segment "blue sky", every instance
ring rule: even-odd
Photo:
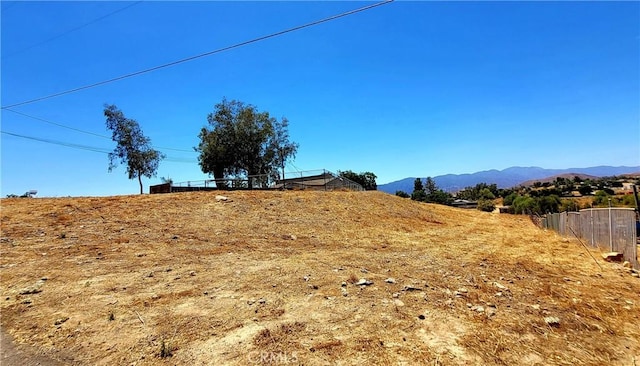
[[[301,144],[296,158],[286,171],[315,169],[373,171],[381,184],[411,176],[433,176],[521,166],[564,168],[603,165],[640,165],[640,2],[427,2],[396,1],[357,14],[161,70],[93,88],[12,108],[16,111],[98,135],[109,136],[103,115],[103,103],[115,104],[129,117],[138,121],[144,133],[169,157],[161,163],[157,178],[143,180],[146,190],[163,176],[178,182],[205,179],[192,148],[198,144],[198,133],[215,104],[224,97],[250,103],[278,118],[289,118],[291,139]],[[1,2],[1,105],[6,106],[101,81],[242,42],[364,6],[373,2]],[[124,165],[109,173],[107,153],[116,146],[110,139],[56,126],[2,109],[1,131],[42,139],[98,148],[100,153],[1,134],[1,196],[37,189],[40,196],[68,196],[136,194],[139,183],[127,179]]]

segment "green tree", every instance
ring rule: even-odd
[[[423,191],[424,189],[424,187],[421,179],[420,178],[416,178],[414,181],[414,192],[417,191]]]
[[[450,205],[453,201],[453,197],[448,193],[438,188],[436,183],[431,177],[427,177],[423,187],[422,182],[418,177],[414,183],[414,192],[412,195],[412,199],[426,202],[431,203]]]
[[[529,196],[518,196],[513,200],[512,207],[514,214],[532,214],[539,211],[535,199]]]
[[[505,206],[509,206],[513,204],[514,200],[519,196],[517,192],[512,192],[503,198],[503,203]]]
[[[436,189],[435,191],[429,194],[427,194],[426,201],[426,202],[446,205],[450,205],[453,201],[453,197],[448,193],[440,189]]]
[[[217,186],[224,188],[228,186],[225,181],[230,177],[237,178],[243,176],[248,179],[248,188],[253,188],[254,182],[265,187],[268,179],[255,180],[253,176],[274,177],[278,175],[278,169],[283,168],[287,160],[293,157],[297,151],[298,144],[289,141],[288,128],[288,121],[284,117],[280,122],[270,116],[268,112],[261,112],[254,106],[235,100],[229,101],[224,97],[221,102],[215,105],[215,110],[207,116],[208,125],[202,128],[199,135],[200,141],[199,145],[194,149],[200,153],[198,157],[202,172],[213,175]]]
[[[114,105],[104,105],[104,115],[106,118],[106,125],[107,129],[112,131],[112,140],[118,144],[112,153],[108,153],[109,161],[109,172],[116,168],[119,163],[127,165],[127,172],[129,179],[137,178],[140,186],[140,194],[143,194],[142,176],[149,178],[156,176],[159,163],[166,155],[152,148],[150,139],[143,134],[138,123],[135,120],[126,118],[123,113]]]
[[[414,190],[411,195],[411,199],[414,200],[423,202],[426,201],[426,196],[427,196],[421,179],[420,178],[416,178],[414,182]]]
[[[459,199],[473,200],[488,199],[494,199],[498,196],[504,196],[510,193],[510,189],[506,194],[504,189],[498,189],[496,184],[489,185],[485,183],[479,183],[472,187],[467,187],[461,191],[456,194]]]
[[[550,195],[548,196],[540,197],[537,201],[537,208],[536,213],[541,214],[551,213],[555,213],[559,212],[559,208],[561,203],[560,198],[556,195]]]
[[[424,190],[427,195],[429,195],[437,192],[438,190],[438,188],[435,182],[431,177],[427,177],[424,186]]]
[[[579,193],[584,196],[586,195],[590,195],[592,192],[593,191],[590,185],[588,184],[582,184],[578,189]]]
[[[359,184],[366,190],[377,190],[377,185],[376,181],[377,177],[374,173],[368,172],[356,173],[350,170],[345,171],[340,171],[338,172],[340,176],[348,179]]]
[[[477,200],[478,199],[483,200],[481,199],[488,200],[492,200],[496,198],[493,192],[488,188],[483,188],[479,191]]]

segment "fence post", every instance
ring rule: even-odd
[[[590,243],[593,248],[595,245],[595,238],[594,227],[593,212],[593,208],[591,208],[590,211],[590,226],[591,238]]]
[[[611,200],[610,198],[608,199],[609,205],[608,211],[609,219],[609,237],[610,247],[610,251],[613,251],[613,244],[612,225],[612,219],[611,204]]]
[[[327,172],[324,168],[323,170],[323,174],[324,186],[324,190],[327,191],[327,185],[326,176]]]

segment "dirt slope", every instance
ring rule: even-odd
[[[39,353],[69,364],[96,365],[325,364],[551,365],[629,365],[640,362],[640,282],[619,264],[601,262],[602,272],[579,244],[536,228],[526,217],[485,213],[417,203],[378,192],[228,192],[229,201],[216,201],[214,192],[96,198],[6,199],[1,200],[0,287],[1,326],[19,343],[38,349]],[[370,285],[356,285],[362,278]]]

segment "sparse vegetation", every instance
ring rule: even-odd
[[[165,358],[172,357],[175,350],[170,344],[170,343],[163,338],[161,341],[159,355],[160,358]]]
[[[587,256],[579,242],[536,228],[527,216],[489,214],[403,200],[379,192],[233,191],[226,202],[215,201],[215,193],[199,192],[160,195],[12,200],[2,200],[0,256],[1,326],[20,344],[34,345],[47,355],[70,364],[205,364],[246,365],[264,358],[273,363],[295,360],[299,364],[351,363],[368,364],[508,364],[588,364],[629,365],[640,352],[640,337],[638,304],[639,280],[620,264],[600,261],[603,271]],[[56,238],[61,231],[68,234],[64,243]],[[362,278],[372,283],[366,286],[355,285]],[[545,317],[553,317],[559,322],[547,323]],[[69,318],[53,327],[55,320]]]

